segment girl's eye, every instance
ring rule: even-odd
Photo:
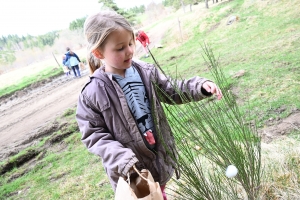
[[[123,47],[116,50],[121,51],[124,49]]]

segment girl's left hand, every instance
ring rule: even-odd
[[[207,82],[204,82],[202,86],[204,90],[205,89],[208,92],[212,94],[215,94],[216,95],[218,100],[220,100],[221,99],[223,95],[222,96],[222,91],[220,89],[215,83],[209,81],[205,81]]]

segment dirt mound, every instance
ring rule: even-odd
[[[17,92],[13,95],[2,100],[0,107],[0,115],[1,119],[0,124],[0,150],[1,148],[0,156],[1,160],[6,157],[16,153],[21,149],[22,149],[31,142],[44,135],[47,134],[47,130],[50,131],[57,128],[54,123],[49,128],[48,123],[52,121],[64,111],[75,106],[80,92],[85,83],[88,81],[88,70],[82,72],[82,78],[67,77],[64,75],[49,80],[42,83],[42,82]]]
[[[299,131],[300,129],[300,110],[296,110],[286,118],[285,119],[275,118],[271,118],[266,121],[266,125],[268,126],[264,128],[259,131],[262,136],[264,142],[269,143],[274,139],[288,134],[296,130],[297,131]]]

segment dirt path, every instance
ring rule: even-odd
[[[75,106],[81,89],[88,79],[87,70],[84,70],[82,78],[66,78],[65,76],[61,76],[50,81],[32,90],[28,89],[24,91],[17,92],[15,96],[1,103],[0,108],[0,147],[1,151],[0,154],[4,154],[19,146],[22,142],[37,132],[42,127],[46,125],[50,121],[55,119],[60,114],[67,109]]]

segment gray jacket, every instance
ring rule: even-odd
[[[155,110],[152,114],[154,119],[156,119],[156,128],[162,133],[160,138],[156,143],[156,148],[154,152],[148,149],[145,144],[138,128],[136,122],[131,113],[122,90],[119,86],[117,82],[113,80],[112,75],[104,73],[104,66],[95,71],[88,82],[83,89],[79,97],[77,108],[76,118],[82,135],[82,141],[86,146],[90,152],[94,153],[102,158],[102,162],[114,190],[116,189],[117,181],[120,176],[126,176],[131,167],[135,164],[139,170],[144,168],[149,169],[155,181],[158,181],[161,185],[165,185],[170,179],[176,169],[174,158],[176,158],[177,153],[173,136],[164,114],[162,106],[158,99],[158,95],[154,90],[154,86],[153,81],[163,90],[173,98],[174,102],[178,104],[182,103],[181,99],[174,89],[171,85],[169,80],[153,65],[137,60],[131,63],[138,71],[144,84],[150,103]],[[178,81],[177,85],[179,89],[192,95],[192,98],[197,101],[207,97],[201,91],[201,86],[207,79],[195,77],[188,80]],[[174,154],[173,155],[167,154],[166,150]]]

